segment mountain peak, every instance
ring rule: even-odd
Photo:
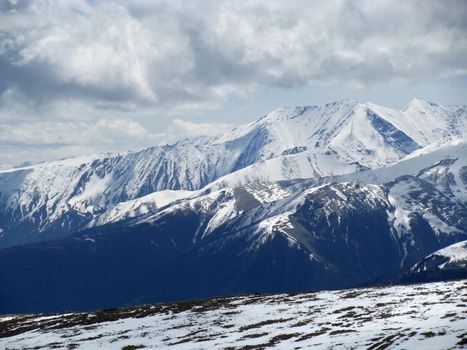
[[[324,107],[335,106],[340,106],[355,105],[359,103],[359,102],[350,98],[345,98],[337,100],[330,102],[324,105]]]
[[[407,105],[403,110],[405,111],[415,109],[424,109],[428,108],[437,107],[438,105],[432,102],[418,98],[413,98]]]

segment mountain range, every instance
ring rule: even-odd
[[[434,252],[467,239],[467,107],[439,105],[414,98],[402,111],[346,99],[321,106],[282,107],[249,124],[240,126],[221,136],[185,139],[171,145],[158,146],[135,152],[78,157],[0,171],[0,312],[80,310],[250,292],[285,292],[302,290],[343,288],[413,278],[421,263],[429,263]]]

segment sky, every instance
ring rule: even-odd
[[[15,165],[93,153],[133,150],[174,141],[184,137],[221,133],[237,125],[252,121],[282,105],[318,105],[344,98],[351,98],[361,102],[369,101],[401,110],[414,96],[441,104],[467,104],[467,0],[432,1],[428,0],[333,0],[243,1],[203,0],[0,0],[0,164]]]

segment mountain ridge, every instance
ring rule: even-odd
[[[318,107],[281,107],[254,122],[238,127],[223,135],[211,138],[203,137],[182,140],[172,145],[153,147],[137,152],[89,156],[39,164],[34,166],[0,172],[0,200],[5,208],[0,214],[0,226],[4,235],[11,230],[28,231],[35,230],[39,232],[66,230],[72,232],[110,206],[162,190],[197,190],[221,177],[255,164],[272,163],[272,172],[283,172],[275,179],[288,178],[322,177],[390,165],[423,146],[413,140],[413,132],[395,128],[407,112],[380,108],[370,103],[362,104],[352,100],[341,100]],[[431,109],[436,110],[443,123],[453,124],[452,131],[434,135],[428,128],[423,129],[424,138],[443,143],[467,131],[466,114],[462,106],[453,107],[439,106],[427,102]],[[463,111],[450,122],[446,111]],[[415,106],[408,105],[407,110],[420,109],[418,100]],[[10,244],[17,244],[15,240],[10,238]]]

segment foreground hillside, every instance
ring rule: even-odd
[[[184,349],[222,348],[239,349],[271,348],[296,349],[362,348],[375,349],[458,349],[467,345],[467,280],[461,281],[381,288],[354,289],[297,294],[255,295],[219,298],[199,301],[149,305],[123,309],[112,309],[88,313],[75,313],[40,315],[13,315],[0,318],[0,347],[7,349],[92,349],[96,348],[125,349],[165,348]]]

